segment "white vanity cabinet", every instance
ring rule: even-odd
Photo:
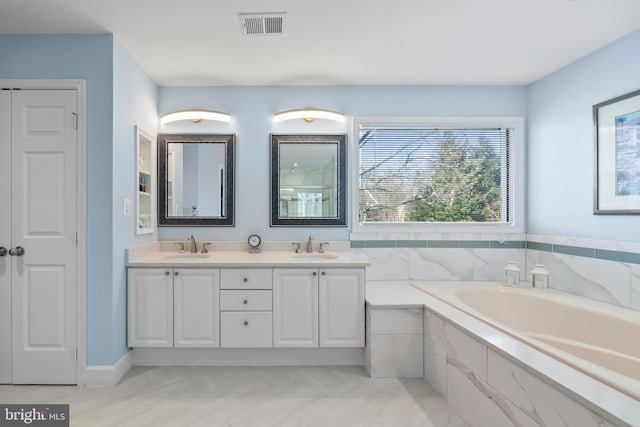
[[[286,269],[274,269],[274,332],[274,347],[364,347],[364,285],[365,281],[364,268],[304,268]]]
[[[220,347],[219,330],[219,269],[173,269],[174,281],[173,285],[174,297],[174,313],[173,317],[174,325],[174,347]]]
[[[365,274],[364,269],[330,268],[332,269],[319,269],[319,347],[364,347],[365,317]]]
[[[273,272],[273,347],[318,347],[318,268],[280,269],[275,268]]]
[[[223,269],[221,271],[220,310],[221,348],[256,348],[272,346],[272,278],[271,269]]]
[[[128,316],[128,347],[173,347],[173,269],[145,268],[142,269],[128,269],[128,300],[127,304]]]
[[[364,347],[364,301],[365,269],[356,267],[328,268],[313,267],[279,268],[156,268],[128,268],[128,347],[239,348],[360,348]]]
[[[132,268],[128,272],[128,347],[219,347],[219,269]]]

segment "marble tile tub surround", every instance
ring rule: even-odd
[[[424,364],[425,378],[471,425],[520,426],[617,426],[640,425],[640,403],[512,337],[508,336],[415,288],[407,282],[367,281],[367,303],[376,308],[410,308],[424,307]]]
[[[504,235],[484,234],[456,234],[360,233],[351,235],[351,250],[369,258],[372,265],[367,271],[368,280],[502,280],[504,266],[510,261],[515,261],[521,268],[521,280],[528,280],[528,272],[538,263],[544,264],[551,273],[551,288],[640,311],[640,243],[600,240],[544,235],[509,235],[507,241]]]
[[[521,267],[521,280],[525,280],[526,274],[524,267],[526,260],[526,254],[525,249],[517,248],[495,249],[487,248],[433,248],[352,248],[352,252],[366,256],[371,264],[367,271],[367,278],[373,280],[502,280],[504,266],[511,261],[517,262]]]
[[[366,326],[365,367],[372,378],[420,378],[424,376],[422,351],[423,341],[423,308],[374,308],[367,304],[366,311]]]
[[[551,288],[593,299],[640,311],[640,256],[640,243],[585,239],[543,235],[527,235],[526,264],[528,268],[538,264],[544,264],[551,273],[550,280]]]

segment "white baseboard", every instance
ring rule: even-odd
[[[133,365],[133,356],[131,351],[127,351],[114,365],[91,365],[86,367],[84,378],[86,387],[104,387],[113,386],[119,383],[120,381]]]
[[[137,366],[311,366],[363,366],[363,348],[326,348],[304,349],[266,348],[244,349],[168,348],[134,348],[133,352],[133,364]]]

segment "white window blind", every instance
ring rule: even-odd
[[[508,223],[512,221],[512,157],[514,128],[458,128],[450,129],[369,126],[361,124],[359,130],[359,218],[361,223],[443,222],[472,223]]]

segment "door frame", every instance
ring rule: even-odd
[[[77,182],[76,195],[77,234],[78,232],[76,259],[77,264],[76,279],[76,343],[77,353],[76,380],[78,388],[84,386],[84,382],[86,362],[86,234],[86,113],[86,81],[77,79],[0,79],[0,88],[35,90],[60,90],[65,89],[76,90],[76,98],[78,110],[78,123],[76,165],[77,169],[76,184]]]

